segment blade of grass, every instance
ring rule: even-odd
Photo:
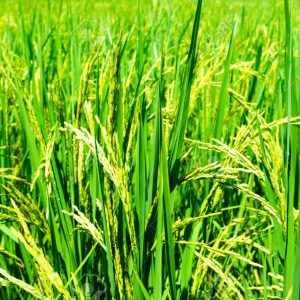
[[[178,102],[178,106],[175,123],[172,133],[170,142],[169,151],[170,188],[171,191],[176,187],[178,178],[180,165],[180,161],[182,154],[182,150],[186,125],[188,116],[191,88],[193,80],[195,63],[196,63],[196,54],[197,40],[199,29],[200,20],[202,4],[202,0],[198,0],[198,2],[194,20],[193,29],[190,46],[185,68],[182,80],[182,87]]]

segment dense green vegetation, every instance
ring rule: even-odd
[[[287,1],[165,1],[161,0],[119,1],[16,1],[2,0],[0,10],[0,299],[281,299],[300,299],[299,163],[300,139],[299,67],[298,4]]]

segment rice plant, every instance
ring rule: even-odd
[[[300,179],[299,27],[298,23],[299,3],[287,0],[249,1],[163,0],[43,1],[18,1],[1,0],[0,12],[0,299],[206,299],[300,299],[300,233],[299,229]]]

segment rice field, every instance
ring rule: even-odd
[[[0,0],[0,299],[90,299],[125,299],[144,300],[175,299],[229,300],[242,299],[300,299],[300,232],[299,228],[300,182],[300,75],[299,2],[286,0],[246,1],[171,0],[29,1]]]

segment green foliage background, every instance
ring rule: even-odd
[[[299,189],[300,110],[299,95],[299,4],[285,1],[15,1],[1,0],[0,8],[0,299],[299,299],[300,282]]]

